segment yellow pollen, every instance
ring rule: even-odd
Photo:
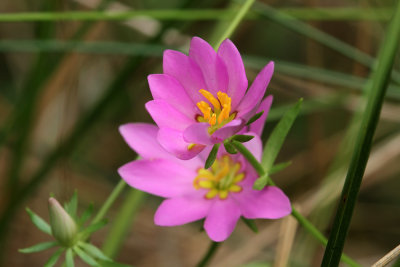
[[[199,109],[204,116],[197,116],[197,121],[202,122],[208,122],[210,125],[208,131],[210,135],[220,128],[234,119],[236,115],[236,113],[231,114],[231,99],[226,93],[220,92],[222,91],[217,92],[217,98],[214,97],[213,94],[206,90],[202,89],[198,91],[207,99],[209,103],[205,102],[206,101],[201,101],[196,104]],[[211,108],[210,103],[212,106]]]
[[[198,170],[198,174],[195,178],[193,182],[193,186],[197,189],[203,189],[208,190],[204,197],[207,199],[212,199],[217,196],[222,200],[226,199],[230,193],[237,193],[242,191],[242,187],[238,184],[245,178],[245,174],[243,172],[239,172],[241,168],[241,163],[233,162],[229,155],[225,155],[216,160],[213,164],[210,169],[205,169],[203,168]]]
[[[190,144],[189,144],[187,148],[188,150],[192,150],[196,145],[197,144],[192,143]]]

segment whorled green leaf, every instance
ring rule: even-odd
[[[78,199],[78,194],[76,189],[74,192],[74,193],[71,198],[69,202],[65,203],[64,207],[68,214],[76,220],[77,219],[77,215]]]
[[[74,252],[85,262],[89,265],[95,267],[100,267],[99,263],[89,255],[78,247],[76,245],[73,249]]]
[[[262,111],[256,114],[252,117],[250,118],[246,124],[247,126],[251,124],[257,120],[263,115],[264,111]]]
[[[29,215],[32,222],[38,229],[47,234],[51,235],[51,228],[49,224],[45,221],[38,215],[28,208],[26,208],[26,210]]]
[[[54,241],[50,242],[45,242],[37,244],[27,248],[17,250],[20,252],[23,253],[33,253],[38,252],[54,247],[58,245],[58,243]]]
[[[242,143],[247,142],[253,139],[255,137],[251,135],[235,135],[231,138],[234,140],[238,141]]]
[[[205,165],[205,169],[207,169],[211,167],[215,160],[217,156],[218,151],[220,146],[220,144],[215,144],[212,149],[209,155],[206,160]]]
[[[246,225],[255,233],[258,233],[258,227],[256,225],[254,220],[249,219],[242,217],[241,218]]]
[[[261,163],[266,173],[269,173],[278,154],[290,129],[292,126],[300,110],[303,99],[300,99],[292,108],[287,111],[279,122],[275,127],[265,145]]]
[[[286,161],[288,162],[284,162],[277,164],[273,165],[269,172],[270,175],[281,171],[287,167],[291,165],[292,162],[290,161]]]
[[[230,154],[237,154],[237,150],[235,148],[230,142],[230,140],[225,140],[224,143],[224,147],[226,151]]]
[[[72,248],[68,248],[70,249],[67,249],[66,253],[65,258],[66,267],[74,267],[74,257]]]
[[[44,265],[44,267],[50,267],[54,266],[57,262],[61,255],[64,250],[65,249],[61,248],[59,249],[53,254],[52,255],[49,259]]]
[[[102,220],[96,223],[89,226],[83,230],[80,234],[83,235],[89,235],[94,232],[100,229],[106,225],[107,224],[107,220],[105,219]]]
[[[92,244],[80,241],[79,240],[78,245],[81,248],[91,256],[98,259],[106,261],[112,261],[112,259],[108,257],[99,249],[93,245]]]
[[[88,208],[83,212],[80,218],[78,218],[77,222],[79,226],[81,226],[92,216],[94,209],[93,203],[89,204]]]

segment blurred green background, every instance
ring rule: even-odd
[[[34,254],[19,254],[17,250],[50,239],[35,229],[23,208],[27,206],[48,220],[47,200],[51,192],[61,201],[67,201],[76,188],[79,194],[81,211],[92,201],[98,210],[120,178],[115,170],[136,157],[119,135],[117,126],[129,122],[152,122],[143,105],[151,99],[146,77],[149,73],[162,73],[162,53],[167,47],[187,52],[191,36],[199,36],[212,43],[218,39],[243,1],[209,0],[199,1],[177,0],[142,0],[132,1],[96,0],[43,1],[3,0],[0,4],[0,217],[1,266],[42,266],[50,254],[46,252]],[[271,60],[275,61],[276,69],[267,93],[274,95],[274,101],[263,136],[264,141],[289,105],[304,97],[303,108],[279,156],[278,162],[293,161],[290,167],[272,177],[303,214],[309,217],[322,232],[328,236],[337,201],[348,165],[356,127],[363,108],[363,91],[396,1],[375,1],[286,0],[282,1],[257,1],[231,38],[244,58],[249,81],[253,80],[260,69]],[[346,253],[363,265],[369,266],[400,243],[400,196],[399,192],[400,156],[400,72],[394,71],[382,112],[373,147],[345,248]],[[241,222],[213,259],[210,266],[240,266],[260,262],[276,266],[319,266],[324,249],[290,217],[275,221],[256,221],[261,232],[254,234]],[[153,226],[153,214],[161,199],[146,196],[131,218],[132,222],[117,257],[118,261],[137,266],[194,266],[206,251],[209,241],[198,223],[170,228]],[[130,194],[127,190],[107,215],[110,224],[92,237],[93,243],[101,247],[125,198]],[[34,18],[28,14],[12,17],[6,15],[20,12],[47,12]],[[97,17],[68,11],[96,12]],[[400,70],[399,55],[393,69]],[[126,12],[124,16],[107,16],[118,12]]]

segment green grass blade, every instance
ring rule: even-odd
[[[33,224],[40,230],[45,233],[49,235],[51,235],[51,228],[49,224],[45,221],[38,215],[28,208],[26,208],[27,213],[28,213]]]
[[[54,247],[58,245],[58,243],[54,241],[50,242],[46,242],[40,243],[30,247],[22,249],[17,250],[22,253],[33,253],[38,252]]]
[[[358,62],[372,69],[373,69],[375,61],[373,57],[350,45],[306,23],[296,19],[287,14],[285,14],[265,4],[260,2],[255,2],[253,10],[264,17],[268,18],[298,33],[308,37],[340,53],[345,56]],[[400,83],[400,75],[398,72],[394,72],[392,78],[398,83]]]
[[[102,249],[105,254],[106,255],[112,258],[116,256],[118,251],[126,237],[128,230],[132,228],[132,223],[142,203],[147,195],[145,192],[134,189],[131,188],[111,227],[111,228],[104,242]]]
[[[351,219],[366,165],[372,144],[373,137],[378,123],[380,112],[389,80],[395,56],[399,46],[400,36],[400,2],[398,2],[392,20],[389,25],[386,36],[379,52],[377,68],[371,77],[372,82],[372,86],[367,96],[367,105],[362,120],[350,165],[342,192],[339,206],[334,221],[332,230],[324,256],[322,263],[323,266],[337,266],[339,262],[349,227]]]

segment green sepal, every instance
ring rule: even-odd
[[[92,216],[94,209],[93,203],[90,203],[88,207],[82,214],[80,218],[78,218],[77,222],[80,227]]]
[[[44,265],[44,267],[50,267],[54,266],[57,262],[61,255],[64,250],[65,249],[61,248],[59,249],[54,253],[52,255],[49,259]]]
[[[225,150],[230,154],[237,154],[237,150],[236,149],[230,142],[230,140],[225,140],[224,143]]]
[[[54,247],[58,245],[59,244],[55,241],[50,241],[52,242],[45,242],[37,244],[27,248],[17,250],[21,253],[34,253],[38,252]]]
[[[246,124],[247,126],[251,124],[257,120],[263,115],[264,111],[262,111],[256,114],[252,117],[250,118]]]
[[[68,248],[70,249],[67,249],[66,253],[65,258],[66,267],[74,267],[74,257],[72,248]]]
[[[248,219],[244,217],[241,217],[241,218],[246,225],[255,233],[258,233],[259,232],[254,220]]]
[[[261,190],[267,185],[270,178],[267,172],[266,174],[265,174],[257,179],[254,183],[253,185],[253,189],[257,190]]]
[[[89,265],[92,266],[96,267],[100,267],[100,266],[92,257],[78,247],[76,245],[73,249],[76,254],[85,262]]]
[[[80,235],[84,236],[88,236],[92,233],[100,229],[106,225],[107,224],[107,220],[105,219],[102,220],[96,223],[91,225],[86,228],[81,232],[80,231]]]
[[[45,233],[49,235],[52,235],[50,225],[45,221],[38,215],[28,208],[26,208],[27,213],[28,213],[33,224],[40,230]]]
[[[205,165],[205,169],[207,169],[211,167],[215,160],[217,156],[218,151],[220,146],[219,142],[218,144],[215,144],[212,149],[206,160]]]
[[[240,142],[243,143],[247,142],[253,139],[255,137],[251,135],[234,135],[232,138],[232,139]]]
[[[81,248],[91,256],[98,259],[106,261],[112,261],[112,259],[108,257],[99,249],[93,245],[92,244],[80,241],[79,240],[78,245]]]

